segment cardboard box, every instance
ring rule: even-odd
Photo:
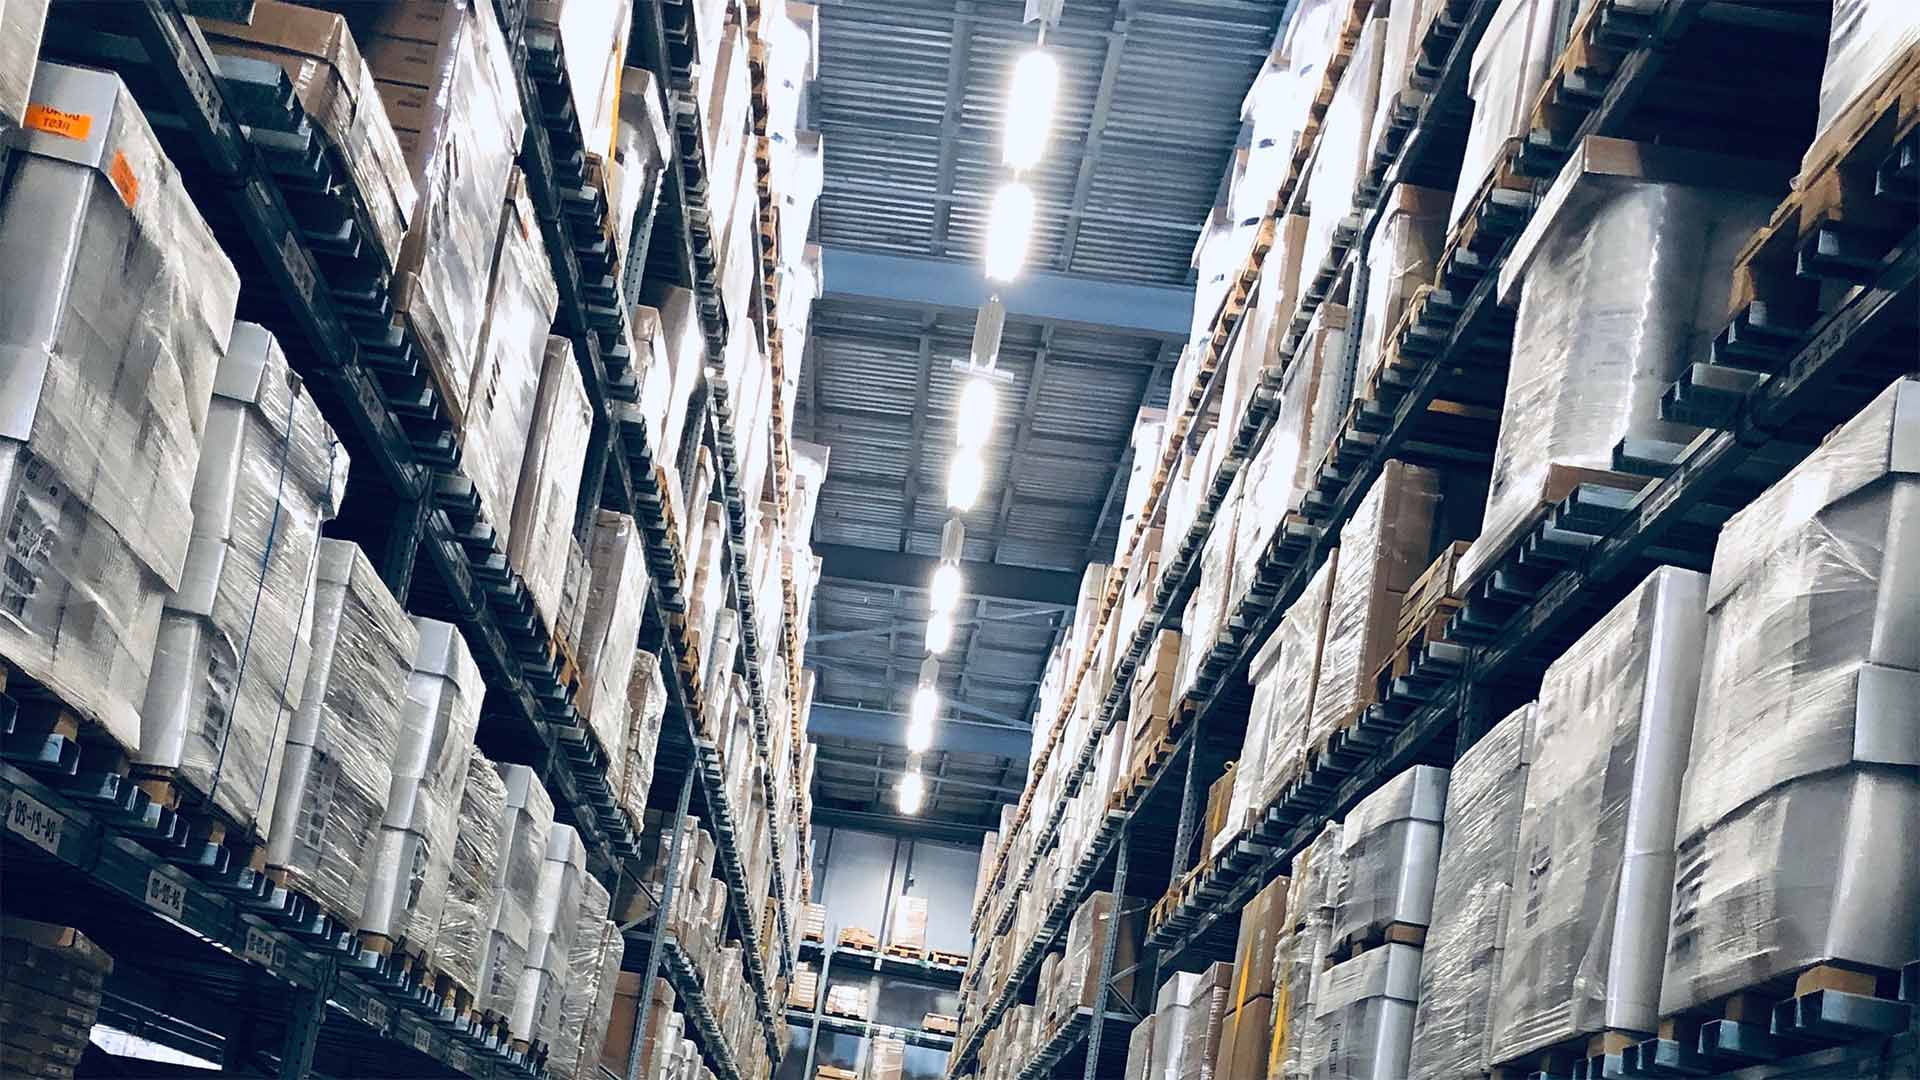
[[[1246,1000],[1229,1012],[1223,1025],[1213,1075],[1218,1080],[1264,1080],[1267,1073],[1273,1030],[1273,1000],[1265,995]]]
[[[1288,925],[1287,898],[1290,882],[1288,878],[1277,878],[1258,893],[1242,908],[1239,935],[1235,952],[1235,978],[1231,1006],[1238,1010],[1254,999],[1272,996],[1275,992],[1275,949],[1280,936]]]

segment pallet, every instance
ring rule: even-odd
[[[840,931],[837,940],[838,947],[874,952],[879,952],[879,943],[877,937],[862,927],[849,927]]]
[[[932,963],[946,966],[964,968],[968,967],[970,963],[970,958],[967,954],[950,952],[939,950],[930,950],[929,958]]]
[[[888,944],[882,951],[884,956],[923,964],[927,960],[928,952],[924,947],[901,944]]]
[[[1209,879],[1213,860],[1209,857],[1203,859],[1170,886],[1167,891],[1150,909],[1148,921],[1148,934],[1170,918],[1192,897],[1197,889]]]
[[[1627,55],[1645,38],[1659,5],[1641,0],[1601,0],[1589,7],[1569,33],[1568,40],[1534,99],[1530,114],[1529,147],[1551,150],[1535,174],[1551,177],[1557,170],[1579,126],[1600,99],[1605,86]]]
[[[1417,675],[1429,656],[1430,647],[1436,645],[1458,645],[1447,638],[1447,629],[1454,615],[1464,606],[1462,601],[1445,597],[1432,606],[1424,621],[1414,626],[1404,639],[1397,641],[1392,652],[1374,675],[1372,685],[1376,701],[1384,703],[1393,699],[1395,687],[1400,681]]]
[[[1909,1030],[1913,1019],[1915,1004],[1901,1000],[1902,972],[1893,970],[1822,962],[1732,994],[1662,1020],[1656,1038],[1645,1040],[1623,1052],[1623,1064],[1655,1075],[1654,1070],[1716,1073],[1758,1064],[1826,1045],[1885,1037]]]
[[[1496,245],[1521,227],[1523,210],[1531,207],[1533,198],[1532,181],[1519,171],[1519,158],[1525,144],[1520,138],[1509,138],[1501,147],[1463,214],[1452,227],[1437,265],[1440,269],[1439,284],[1449,284],[1462,270],[1480,267]]]
[[[929,1013],[924,1016],[922,1023],[923,1030],[935,1033],[951,1036],[956,1036],[958,1032],[958,1022],[956,1017],[935,1013]]]
[[[1507,562],[1561,504],[1584,487],[1593,486],[1628,492],[1639,492],[1653,482],[1649,477],[1621,472],[1558,464],[1549,465],[1545,479],[1531,509],[1511,526],[1504,537],[1499,538],[1500,549],[1476,560],[1471,568],[1455,567],[1454,595],[1470,599],[1492,572]]]
[[[1586,1062],[1595,1057],[1617,1057],[1644,1039],[1644,1033],[1609,1029],[1576,1037],[1495,1065],[1491,1070],[1491,1080],[1525,1080],[1533,1074],[1542,1073],[1550,1077],[1572,1076],[1577,1068],[1584,1069]]]
[[[1333,945],[1329,950],[1327,967],[1350,960],[1370,950],[1390,944],[1424,947],[1428,927],[1424,926],[1395,922],[1359,929]]]

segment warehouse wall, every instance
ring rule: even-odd
[[[821,829],[816,833],[815,864],[816,901],[827,906],[829,926],[834,930],[849,926],[865,927],[884,939],[893,897],[903,894],[928,899],[928,948],[970,954],[972,942],[968,927],[971,900],[979,864],[980,848],[893,837],[848,829]]]

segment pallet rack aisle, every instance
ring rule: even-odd
[[[841,943],[832,947],[811,940],[801,942],[800,957],[820,962],[815,998],[805,1007],[788,1000],[785,1015],[788,1026],[807,1032],[807,1048],[802,1075],[813,1076],[819,1059],[822,1032],[867,1040],[882,1038],[893,1039],[905,1045],[952,1054],[956,1037],[947,1033],[830,1013],[827,1004],[831,982],[837,974],[868,979],[870,987],[890,979],[945,991],[959,988],[965,967],[936,962],[927,957],[913,958]],[[870,1011],[878,1002],[868,1001]]]

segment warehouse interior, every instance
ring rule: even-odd
[[[1920,4],[1877,0],[0,0],[0,1076],[554,1080],[1895,1080],[1920,1072]]]

